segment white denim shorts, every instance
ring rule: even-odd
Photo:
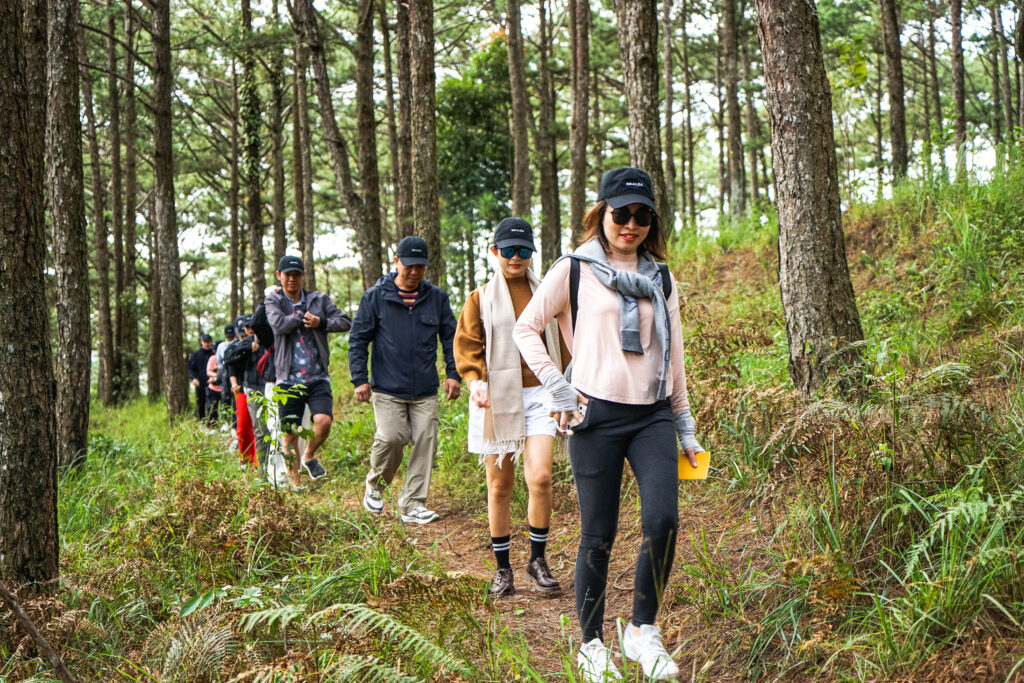
[[[523,388],[523,400],[526,429],[526,436],[544,435],[554,437],[557,429],[557,424],[543,404],[547,389],[543,386]],[[471,399],[469,405],[468,448],[471,453],[482,455],[492,455],[497,454],[495,450],[486,450],[483,437],[485,409],[477,406]]]

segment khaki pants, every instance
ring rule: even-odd
[[[436,452],[438,436],[438,400],[437,395],[417,400],[406,400],[375,392],[373,396],[376,431],[370,455],[370,469],[366,478],[367,485],[380,490],[391,483],[402,461],[403,447],[411,441],[412,447],[405,475],[403,488],[397,502],[400,512],[406,512],[425,504],[429,486],[433,461]]]

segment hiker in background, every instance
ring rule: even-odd
[[[445,393],[449,401],[458,398],[461,388],[453,352],[456,323],[446,292],[425,279],[425,270],[429,262],[427,246],[422,238],[410,236],[401,239],[394,262],[397,270],[384,276],[363,294],[349,337],[349,366],[357,400],[373,402],[376,430],[371,451],[363,504],[368,511],[377,514],[384,510],[383,491],[393,480],[402,459],[404,445],[411,441],[412,446],[402,491],[397,501],[402,520],[407,523],[426,524],[438,519],[439,515],[425,506],[438,437],[438,405],[437,340],[441,338],[446,368]],[[368,348],[372,342],[372,383],[367,371]]]
[[[515,590],[510,558],[511,526],[511,502],[515,469],[522,455],[523,471],[529,494],[527,513],[531,553],[526,570],[527,577],[542,593],[555,594],[562,588],[549,569],[545,556],[552,509],[551,480],[556,424],[543,404],[546,389],[524,362],[512,337],[512,328],[540,283],[530,268],[531,257],[536,251],[531,224],[520,218],[504,218],[496,227],[491,252],[499,262],[497,272],[485,286],[471,292],[462,308],[453,345],[458,372],[469,384],[470,396],[469,405],[468,446],[471,453],[477,454],[486,472],[489,528],[497,569],[488,591],[493,599],[513,594]],[[546,327],[544,336],[547,352],[560,372],[568,361],[570,355],[553,320]]]
[[[206,419],[206,391],[208,383],[207,366],[209,357],[215,353],[212,347],[213,341],[209,334],[202,334],[201,339],[201,346],[191,354],[188,363],[188,374],[191,384],[195,390],[196,398],[196,418],[202,421]]]
[[[282,289],[267,296],[264,303],[268,320],[274,334],[274,358],[277,386],[287,397],[278,410],[285,433],[283,437],[286,453],[294,456],[293,479],[298,479],[300,467],[314,480],[324,477],[326,471],[316,458],[316,452],[329,435],[333,419],[333,398],[328,373],[330,357],[327,336],[329,332],[347,332],[352,324],[351,319],[342,313],[325,293],[304,290],[304,263],[297,256],[284,256],[279,262],[276,277],[282,284]],[[312,417],[314,434],[301,455],[297,452],[298,427],[307,406]]]
[[[241,466],[250,465],[255,468],[259,466],[255,442],[256,436],[255,420],[250,410],[244,386],[245,376],[252,362],[252,356],[259,351],[259,344],[255,337],[244,336],[238,339],[227,348],[224,355],[231,392],[235,399],[236,441]],[[244,330],[246,325],[251,323],[251,315],[241,315],[236,320],[236,329]]]
[[[632,619],[625,626],[621,641],[624,656],[640,663],[645,675],[654,680],[676,676],[678,669],[661,642],[656,616],[672,567],[678,524],[678,443],[693,467],[699,449],[687,396],[677,288],[667,268],[655,261],[665,259],[665,236],[659,225],[650,175],[638,168],[619,168],[603,174],[596,204],[584,215],[582,246],[553,265],[514,327],[514,338],[523,356],[547,390],[547,406],[558,414],[560,429],[572,428],[569,451],[581,517],[581,537],[575,570],[576,606],[584,641],[577,658],[586,681],[603,681],[607,675],[619,678],[610,652],[603,643],[604,609],[610,552],[616,535],[624,463],[628,461],[636,479],[640,499],[643,536],[635,571]],[[550,356],[541,336],[550,321],[556,317],[573,354],[571,385]]]
[[[206,392],[207,414],[207,425],[212,429],[216,428],[219,418],[219,408],[221,401],[221,387],[219,383],[220,371],[216,354],[211,354],[207,362],[206,370],[208,381]]]
[[[236,327],[233,325],[228,325],[224,327],[225,340],[216,345],[216,354],[218,366],[221,370],[218,384],[222,386],[220,402],[222,406],[231,406],[233,409],[233,396],[228,378],[225,372],[226,368],[223,357],[224,351],[230,344],[236,340]],[[222,410],[222,417],[231,414],[232,410]],[[227,424],[221,429],[228,429]]]
[[[244,334],[226,355],[231,361],[229,369],[232,392],[237,395],[244,394],[246,418],[251,426],[252,440],[245,439],[245,451],[240,447],[244,459],[247,451],[250,456],[255,453],[261,475],[265,475],[267,466],[267,454],[269,450],[269,432],[267,426],[267,409],[264,393],[265,382],[260,370],[260,361],[268,352],[273,343],[273,333],[263,313],[257,330],[256,313],[240,316],[238,323]],[[263,363],[264,370],[271,364]],[[243,444],[243,440],[240,436],[239,444]],[[260,303],[260,310],[265,306]]]

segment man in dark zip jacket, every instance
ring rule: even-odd
[[[447,292],[424,279],[428,258],[427,245],[420,237],[409,236],[400,241],[395,259],[396,271],[383,277],[363,295],[349,338],[349,365],[356,398],[361,401],[373,400],[376,428],[363,502],[369,512],[380,513],[383,509],[383,491],[392,481],[402,460],[404,445],[411,442],[412,447],[403,487],[397,503],[403,522],[425,524],[438,520],[439,515],[425,507],[438,433],[438,405],[437,340],[441,340],[446,368],[445,393],[449,401],[459,397],[461,380],[455,366],[453,347],[456,324]],[[367,348],[372,344],[372,379],[367,374]]]
[[[200,421],[205,421],[207,413],[206,408],[206,396],[208,384],[207,366],[210,356],[214,355],[213,340],[209,334],[203,334],[201,338],[201,347],[192,353],[188,362],[188,374],[190,381],[196,392],[196,416]]]

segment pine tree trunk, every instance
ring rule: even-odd
[[[926,179],[930,184],[934,179],[934,164],[933,155],[935,135],[933,125],[931,84],[929,79],[928,58],[923,34],[919,34],[919,46],[921,53],[921,72],[923,95],[924,123],[925,127],[922,152],[925,160],[926,168]]]
[[[1017,127],[1024,129],[1024,79],[1021,78],[1021,71],[1022,55],[1024,55],[1024,6],[1018,1],[1017,21],[1014,32],[1015,66],[1015,95],[1014,108],[1017,114]]]
[[[77,61],[77,0],[64,0],[54,4],[50,12],[48,38],[48,98],[46,140],[46,180],[53,236],[53,256],[56,289],[57,333],[56,376],[63,378],[56,386],[56,457],[58,465],[63,466],[84,460],[87,451],[90,398],[91,343],[90,326],[91,303],[89,294],[88,247],[85,213],[79,90],[79,69]]]
[[[116,27],[113,0],[106,0],[107,62],[110,157],[111,161],[110,200],[113,253],[114,292],[113,299],[114,303],[111,384],[112,401],[117,405],[125,401],[123,386],[123,363],[121,351],[125,345],[127,334],[124,312],[124,245],[120,107],[118,62],[116,44]]]
[[[993,30],[997,53],[999,69],[1001,76],[1001,91],[1004,127],[1008,138],[1012,138],[1016,119],[1015,115],[1008,61],[1006,40],[1001,15],[1001,6],[995,5],[993,11],[994,25]]]
[[[296,41],[293,63],[292,143],[292,177],[295,215],[294,220],[295,237],[301,254],[305,239],[305,215],[304,196],[306,185],[302,164],[303,148],[303,141],[301,121],[300,116],[305,115],[305,109],[302,105],[302,101],[305,97],[305,74],[301,72],[300,62],[301,38]]]
[[[170,0],[153,0],[152,31],[154,58],[152,105],[154,116],[154,219],[159,245],[159,265],[164,383],[165,395],[169,417],[173,419],[187,412],[189,401],[183,342],[183,316],[174,186],[174,165],[172,139],[172,100],[173,78],[170,43]]]
[[[238,129],[239,111],[238,85],[234,62],[232,62],[232,114],[230,130],[231,158],[229,177],[230,265],[231,292],[230,297],[230,313],[232,324],[238,317],[240,312],[242,287],[240,275],[240,233],[239,224],[240,202],[240,183],[238,162],[240,155],[239,133]]]
[[[742,134],[742,119],[738,95],[739,72],[738,67],[738,26],[736,10],[736,0],[723,0],[723,39],[725,74],[726,107],[728,127],[729,212],[733,216],[741,216],[746,210],[746,186]]]
[[[280,44],[275,44],[270,47],[271,51],[269,58],[269,76],[271,88],[271,115],[270,119],[272,198],[274,249],[273,262],[275,266],[285,254],[287,246],[285,226],[285,191],[284,156],[284,135],[283,112],[284,107],[283,64],[283,53]],[[276,31],[279,26],[278,2],[274,0],[272,4],[272,25]],[[262,290],[254,303],[254,309],[263,299]]]
[[[45,3],[38,1],[22,2],[0,2],[0,157],[0,292],[0,349],[0,401],[0,576],[15,584],[31,584],[25,594],[48,591],[58,575],[59,548],[57,522],[57,457],[54,409],[55,394],[44,271],[46,265],[45,184],[44,168],[46,117],[47,29]],[[72,37],[75,30],[74,3],[69,7],[55,3],[53,35],[60,35],[61,54],[54,54],[54,69],[77,56]],[[40,77],[38,60],[42,60],[42,83],[30,81]],[[68,149],[66,155],[77,155],[78,149]]]
[[[367,271],[364,275],[364,286],[368,288],[377,282],[382,274],[380,188],[378,160],[376,119],[373,96],[374,38],[374,0],[359,0],[359,18],[354,56],[356,61],[356,115],[360,202],[365,222],[362,234],[356,233],[362,261]]]
[[[507,0],[508,57],[511,93],[511,133],[513,144],[512,210],[515,216],[531,221],[531,180],[528,135],[529,102],[526,87],[524,48],[521,27],[520,4],[519,0]]]
[[[427,243],[430,259],[427,276],[435,284],[444,288],[445,267],[440,232],[438,172],[436,144],[434,42],[432,0],[410,0],[412,93],[411,118],[413,136],[412,159],[414,219],[417,232]]]
[[[253,309],[263,300],[265,287],[265,258],[263,244],[264,233],[261,190],[262,169],[261,156],[261,128],[262,114],[256,77],[256,58],[253,45],[252,16],[250,0],[242,0],[241,7],[244,47],[241,54],[242,68],[241,109],[243,140],[244,172],[246,191],[247,225],[249,237],[249,254],[251,262],[250,303]]]
[[[397,0],[396,5],[396,21],[398,53],[398,86],[399,94],[398,117],[398,152],[396,161],[397,177],[397,186],[395,204],[396,224],[398,228],[397,239],[414,234],[413,211],[412,149],[411,126],[412,78],[411,69],[411,23],[408,0]]]
[[[164,394],[163,371],[163,350],[162,343],[163,335],[160,288],[159,246],[155,234],[155,227],[150,220],[148,237],[150,257],[149,262],[149,311],[147,369],[147,398],[150,403],[157,403]],[[156,213],[151,199],[150,218]]]
[[[881,23],[886,64],[889,104],[889,123],[892,148],[892,169],[894,181],[900,181],[906,177],[908,166],[908,150],[907,146],[904,95],[904,80],[899,23],[896,14],[895,0],[880,0]]]
[[[670,234],[674,228],[669,207],[662,162],[659,110],[659,93],[657,15],[655,0],[614,0],[619,25],[618,38],[625,83],[625,99],[628,112],[630,160],[631,164],[648,172],[653,182],[658,214],[663,218],[661,228]]]
[[[685,184],[686,202],[688,209],[690,226],[695,229],[697,212],[695,198],[693,136],[692,123],[691,78],[689,58],[689,40],[687,34],[687,26],[689,22],[689,10],[687,0],[683,0],[682,17],[682,49],[686,116],[685,147]]]
[[[934,146],[937,150],[939,155],[941,174],[944,182],[947,178],[947,170],[945,158],[944,129],[944,123],[940,89],[938,78],[938,70],[935,46],[936,41],[934,23],[934,19],[929,17],[928,60],[928,65],[931,83],[931,89],[933,100],[933,107],[938,134],[938,138]]]
[[[998,59],[998,45],[994,39],[992,45],[992,51],[988,58],[991,70],[992,98],[992,105],[990,123],[993,133],[994,145],[1001,146],[1003,141],[1003,108]],[[1001,154],[996,157],[1001,158]]]
[[[133,51],[135,47],[135,18],[131,0],[126,0],[124,18],[125,40],[126,45],[124,121],[125,147],[124,177],[125,182],[124,283],[125,287],[122,306],[125,335],[121,347],[122,367],[121,377],[124,398],[130,400],[139,396],[139,350],[137,285],[136,248],[137,231],[136,206],[138,201],[136,140],[137,124],[135,85],[135,59]]]
[[[665,87],[665,179],[669,219],[675,225],[676,207],[676,185],[675,146],[672,116],[673,118],[674,95],[673,34],[674,30],[671,13],[673,0],[662,0],[663,52],[663,63]]]
[[[537,148],[540,170],[540,189],[542,214],[541,249],[542,272],[561,255],[561,235],[559,189],[557,174],[557,159],[555,119],[555,95],[549,63],[552,48],[551,22],[546,0],[540,0],[540,41],[539,76],[538,80],[540,109]]]
[[[748,146],[748,163],[750,174],[750,183],[751,201],[756,205],[759,200],[760,186],[757,166],[758,162],[758,147],[760,143],[760,124],[753,100],[753,82],[751,70],[751,59],[749,54],[748,43],[745,38],[742,45],[742,60],[743,78],[745,85],[744,91],[745,105],[745,122]]]
[[[113,383],[112,379],[114,367],[113,348],[114,339],[110,305],[108,234],[105,212],[106,192],[101,173],[102,165],[94,112],[92,87],[86,52],[84,29],[79,28],[78,51],[81,74],[81,87],[86,125],[85,131],[89,152],[91,177],[94,250],[94,267],[97,277],[98,355],[97,397],[105,406],[113,402]]]
[[[303,225],[299,246],[306,269],[305,286],[312,291],[316,289],[315,265],[313,253],[315,242],[314,217],[313,174],[311,156],[312,147],[308,105],[307,75],[309,56],[308,50],[301,38],[297,41],[296,50],[298,63],[295,74],[296,78],[296,103],[295,114],[300,136],[300,150],[297,164],[301,163],[303,188],[302,197],[303,206],[302,215]]]
[[[956,177],[958,183],[966,180],[966,129],[965,80],[962,40],[962,5],[961,0],[950,0],[950,21],[952,29],[951,50],[953,94],[955,115],[954,132],[954,144],[956,152]]]
[[[730,195],[729,168],[727,160],[725,128],[726,112],[726,106],[723,94],[723,78],[722,42],[720,39],[716,47],[715,84],[715,93],[718,106],[717,112],[713,112],[712,116],[717,132],[718,154],[719,213],[720,217],[725,211],[726,202]]]
[[[392,197],[396,196],[398,189],[398,183],[396,171],[396,163],[398,156],[398,138],[395,108],[394,81],[389,25],[386,0],[377,0],[377,9],[382,38],[383,57],[385,74],[385,103],[388,137],[389,165],[389,176],[386,182],[390,184]],[[382,210],[382,216],[387,217],[387,208]],[[382,224],[382,239],[386,231]],[[385,247],[381,253],[386,256],[387,251]],[[386,259],[382,255],[382,260],[386,263]],[[398,233],[397,228],[394,234]]]
[[[805,0],[757,0],[760,39],[764,63],[767,107],[770,121],[779,228],[779,279],[789,344],[789,370],[795,387],[806,394],[816,389],[839,364],[851,360],[852,352],[836,352],[834,345],[859,341],[863,336],[847,265],[841,219],[830,89],[823,62],[815,5]]]
[[[570,164],[571,168],[570,211],[570,230],[573,234],[580,229],[586,208],[587,158],[587,149],[589,134],[589,75],[590,69],[589,46],[589,38],[591,15],[589,0],[569,0],[572,83],[572,115],[570,127]]]
[[[881,65],[876,69],[875,106],[874,113],[872,117],[875,128],[875,145],[876,195],[876,199],[880,202],[883,198],[883,174],[884,162],[882,108],[882,76]]]
[[[591,109],[592,113],[590,131],[590,142],[594,156],[592,170],[594,174],[593,187],[597,188],[604,172],[604,146],[606,142],[606,137],[601,130],[601,95],[598,69],[594,68],[591,72],[593,80],[592,85],[593,100]]]

